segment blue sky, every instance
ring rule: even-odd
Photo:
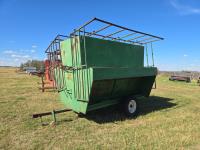
[[[200,70],[200,0],[117,0],[53,0],[0,0],[0,65],[8,65],[17,66],[22,62],[24,62],[29,59],[38,59],[42,60],[46,57],[44,51],[52,39],[58,34],[69,34],[73,29],[78,27],[87,21],[95,17],[101,18],[108,21],[134,29],[160,36],[165,38],[165,40],[154,44],[155,60],[156,65],[161,70]]]

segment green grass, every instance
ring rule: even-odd
[[[191,83],[176,82],[168,81],[167,76],[159,76],[157,80],[157,89],[152,91],[150,99],[142,99],[140,102],[140,112],[138,117],[134,119],[128,119],[121,113],[117,110],[113,108],[94,112],[84,117],[78,117],[74,112],[68,112],[57,115],[58,121],[58,125],[54,126],[50,125],[45,126],[41,126],[40,119],[32,119],[30,114],[41,112],[50,111],[53,109],[59,109],[64,107],[58,100],[58,94],[50,91],[43,93],[39,91],[37,82],[40,81],[38,77],[29,76],[25,74],[18,74],[14,72],[14,69],[2,68],[0,70],[0,128],[0,149],[200,149],[200,88],[195,82]],[[51,116],[42,118],[44,122],[51,122],[52,120]]]

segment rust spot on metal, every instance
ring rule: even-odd
[[[67,78],[68,80],[72,80],[72,74],[67,74]]]

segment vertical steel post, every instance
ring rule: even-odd
[[[154,65],[154,56],[152,43],[151,41],[151,47],[152,59],[153,67]]]
[[[85,35],[85,26],[83,29],[84,36],[83,34],[84,38],[84,47],[85,59],[85,65],[87,69],[87,59],[86,48]]]
[[[148,58],[148,54],[147,43],[146,46],[146,56],[147,66],[149,66]]]
[[[62,89],[66,86],[65,81],[65,77],[64,68],[62,66],[62,62],[63,64],[62,59],[62,58],[61,54],[62,56],[61,51],[61,40],[60,40],[57,46],[58,46],[58,47],[60,54],[59,53],[60,58],[59,69],[61,71],[62,75],[61,74],[62,78],[61,76],[62,80],[61,78],[62,82]]]
[[[44,83],[45,85],[44,80],[44,75],[41,76],[42,84],[42,92],[44,92]]]
[[[56,122],[56,118],[55,111],[55,110],[52,111],[52,115],[54,122]]]
[[[74,67],[74,60],[73,47],[73,42],[74,34],[76,33],[71,33],[70,36],[71,52],[72,58],[72,68],[75,68]],[[77,94],[75,81],[76,79],[75,74],[75,70],[73,69],[72,71],[73,77],[74,83],[73,81],[74,87],[73,85],[74,88],[74,92],[76,98],[77,96]]]
[[[151,48],[152,58],[153,68],[154,66],[154,59],[153,46],[151,41]],[[156,80],[155,78],[154,85],[154,89],[158,88],[157,87]]]

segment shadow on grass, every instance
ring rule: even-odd
[[[156,96],[152,96],[148,98],[139,99],[138,102],[139,109],[138,112],[138,116],[145,115],[155,111],[157,111],[169,108],[176,106],[176,104],[171,102],[173,99],[161,97]],[[119,110],[120,106],[116,107],[118,106],[112,107],[114,106],[105,108],[90,112],[86,115],[80,117],[84,117],[90,120],[92,120],[98,123],[105,123],[118,121],[122,121],[126,119],[130,119],[132,118],[127,118],[123,112]]]
[[[45,121],[41,122],[42,127],[43,126],[47,126],[51,125],[56,126],[54,125],[59,125],[65,122],[70,122],[75,120],[76,119],[78,118],[73,119],[71,118],[69,119],[64,119],[56,121],[56,124],[54,121],[48,122],[43,122]]]

